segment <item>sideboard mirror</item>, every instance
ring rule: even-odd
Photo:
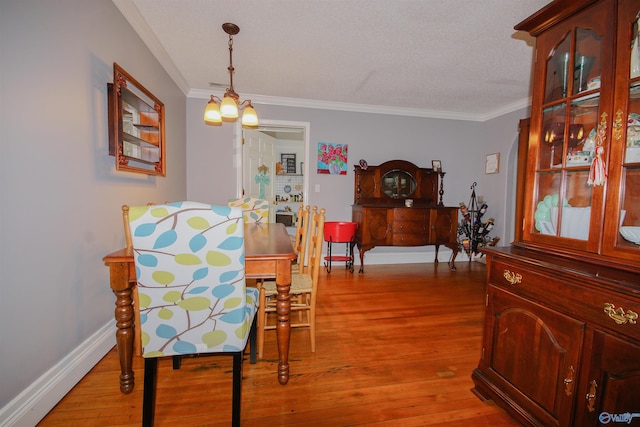
[[[115,157],[116,169],[152,175],[165,176],[164,108],[164,104],[116,63],[114,63],[114,72],[113,83],[108,83],[109,123],[109,154]]]
[[[421,168],[410,162],[403,160],[391,160],[376,166],[368,165],[365,169],[360,165],[354,165],[355,180],[354,185],[354,205],[369,205],[404,206],[406,199],[411,198],[413,206],[443,206],[443,180],[445,173],[441,170],[435,171],[431,168]]]
[[[410,173],[403,170],[395,169],[390,171],[389,171],[382,176],[382,190],[384,194],[394,199],[411,197],[416,189],[416,180]]]

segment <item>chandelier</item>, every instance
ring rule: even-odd
[[[239,108],[243,110],[242,119],[242,127],[255,128],[258,126],[258,119],[257,114],[252,105],[250,100],[240,101],[239,96],[234,90],[233,83],[233,78],[234,68],[232,63],[233,41],[233,36],[239,33],[239,28],[236,24],[230,23],[224,23],[222,26],[223,30],[229,35],[229,65],[228,69],[230,77],[230,85],[226,90],[222,100],[212,94],[205,109],[204,116],[205,123],[211,125],[221,125],[223,121],[237,121]]]

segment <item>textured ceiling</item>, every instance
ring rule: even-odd
[[[225,22],[233,22],[241,28],[234,38],[233,64],[235,68],[234,87],[243,99],[250,98],[256,103],[309,106],[360,111],[386,111],[397,114],[484,120],[526,106],[530,95],[530,81],[533,53],[533,39],[525,33],[514,31],[514,25],[547,4],[549,0],[179,0],[113,0],[187,96],[208,98],[211,93],[220,94],[228,84],[228,37],[220,26]],[[209,85],[218,82],[222,87]]]

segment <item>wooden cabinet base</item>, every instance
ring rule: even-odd
[[[547,424],[542,423],[531,416],[528,411],[523,408],[506,393],[501,389],[497,387],[485,376],[481,370],[475,369],[472,374],[472,378],[475,386],[471,391],[483,402],[493,401],[496,405],[504,409],[510,415],[519,422],[528,426],[545,427]]]
[[[514,246],[486,249],[487,269],[486,302],[482,350],[478,367],[471,376],[475,384],[474,393],[484,400],[491,399],[524,425],[537,426],[600,426],[600,417],[640,413],[640,403],[637,392],[640,387],[640,326],[636,317],[640,310],[640,294],[637,289],[638,273],[578,260],[565,259],[539,251]]]

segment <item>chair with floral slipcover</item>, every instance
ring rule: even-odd
[[[129,205],[124,205],[121,207],[122,211],[125,239],[126,248],[132,251],[132,243],[129,222]],[[135,311],[134,328],[134,336],[137,337],[141,336],[139,311]],[[134,342],[134,353],[137,357],[142,355],[140,340],[136,339]],[[139,306],[137,287],[138,286],[134,286],[132,292],[133,306]],[[147,206],[156,205],[152,202],[148,202]],[[170,202],[165,201],[165,205]]]
[[[270,205],[268,200],[260,199],[252,197],[244,197],[244,198],[229,200],[228,205],[234,207],[241,207],[243,212],[245,223],[267,223],[269,220],[269,207]]]
[[[243,352],[251,335],[251,360],[255,361],[255,319],[259,290],[245,287],[244,221],[241,209],[227,206],[214,206],[192,202],[177,202],[163,205],[129,207],[128,215],[137,279],[139,303],[134,310],[139,311],[144,372],[143,426],[153,426],[158,358],[173,357],[175,363],[183,355],[206,355],[223,354],[233,356],[232,426],[238,426],[240,421],[241,382]]]
[[[315,353],[315,315],[319,273],[321,268],[322,248],[324,240],[323,232],[325,219],[325,208],[318,210],[315,205],[310,215],[308,262],[305,266],[303,261],[299,267],[300,273],[292,273],[290,292],[291,306],[290,324],[291,328],[304,327],[309,327],[311,351]],[[258,358],[263,358],[264,335],[266,330],[276,329],[275,323],[269,319],[276,316],[276,303],[277,291],[275,282],[271,280],[263,282],[260,288],[260,300],[257,323]]]

